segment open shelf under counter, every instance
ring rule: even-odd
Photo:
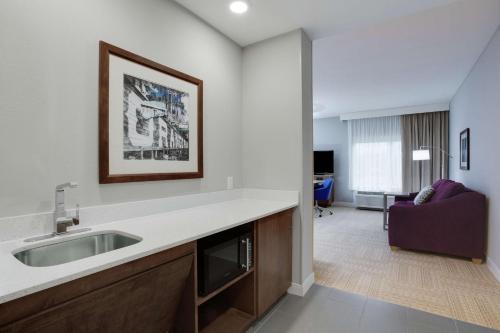
[[[197,299],[197,304],[199,332],[217,332],[223,333],[227,332],[235,333],[244,332],[256,318],[256,279],[255,268],[241,275],[217,290],[205,297]]]
[[[237,283],[249,275],[254,273],[255,269],[252,267],[250,270],[235,278],[221,287],[212,292],[205,296],[198,296],[197,298],[197,302],[196,302],[198,306],[203,304],[225,290]]]
[[[202,333],[228,333],[241,332],[248,328],[255,319],[255,316],[252,315],[238,309],[231,307],[204,328],[199,331]]]

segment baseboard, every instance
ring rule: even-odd
[[[315,276],[313,271],[304,281],[303,284],[293,283],[292,284],[288,290],[288,293],[294,295],[302,297],[305,296],[308,291],[314,283],[315,281]]]
[[[500,269],[488,256],[487,261],[487,266],[492,273],[494,275],[498,282],[500,282]]]

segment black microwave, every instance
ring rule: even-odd
[[[253,226],[251,223],[200,239],[197,243],[198,279],[198,292],[200,296],[204,296],[221,287],[228,282],[251,269],[253,265]]]

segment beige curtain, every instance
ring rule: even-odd
[[[449,158],[447,153],[449,150],[449,111],[436,112],[406,115],[401,116],[403,173],[403,190],[410,192],[418,192],[423,187],[431,184],[438,179],[448,179],[448,172]],[[429,161],[412,161],[412,151],[422,146],[429,146],[431,158]]]

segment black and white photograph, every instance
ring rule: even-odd
[[[470,132],[469,128],[467,128],[460,133],[460,169],[465,170],[469,170],[470,168]]]
[[[138,78],[131,75],[124,74],[123,111],[123,157],[127,160],[170,160],[189,161],[189,118],[187,112],[187,106],[189,102],[189,93],[180,91]]]
[[[120,48],[100,41],[100,103],[99,116],[100,184],[112,183],[203,178],[203,81],[197,78]]]

